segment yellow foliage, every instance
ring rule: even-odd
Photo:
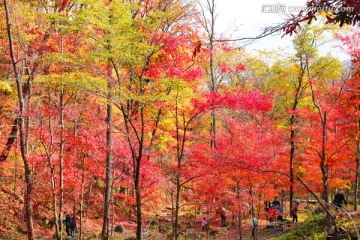
[[[0,93],[2,93],[9,94],[13,91],[10,85],[11,84],[9,84],[6,82],[0,80]]]

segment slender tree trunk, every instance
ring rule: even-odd
[[[63,164],[64,152],[64,142],[65,144],[64,137],[64,111],[63,113],[64,107],[64,91],[63,86],[61,86],[60,95],[60,110],[59,114],[60,120],[59,124],[60,126],[60,135],[59,156],[59,185],[60,189],[59,202],[59,217],[60,221],[59,222],[60,228],[60,232],[62,232],[63,226],[62,219],[63,219],[64,199],[64,185],[63,176],[64,168]]]
[[[292,114],[290,118],[290,167],[289,171],[290,175],[290,183],[289,198],[290,204],[289,208],[290,214],[291,216],[291,210],[293,205],[294,191],[294,159],[296,147],[295,144],[295,130],[296,116]],[[294,103],[293,101],[292,110],[294,111],[296,110],[299,103],[300,95],[301,92],[303,88],[303,79],[305,72],[305,67],[303,63],[303,59],[304,58],[300,57],[300,65],[301,71],[298,80],[297,86],[295,90]]]
[[[14,196],[16,196],[17,185],[18,173],[18,169],[17,171],[18,165],[18,149],[16,144],[15,151],[15,161],[14,166],[15,170],[14,177]]]
[[[354,210],[357,211],[358,198],[359,186],[359,175],[360,157],[360,139],[357,140],[356,151],[356,162],[355,177],[355,181],[354,198]],[[360,127],[360,124],[359,125]]]
[[[114,188],[115,174],[115,170],[113,166],[112,170],[112,174],[111,191],[111,204],[112,208],[111,221],[111,239],[113,238],[113,234],[115,222],[115,210],[114,193]]]
[[[174,192],[172,189],[170,194],[171,198],[171,222],[173,225],[174,227],[175,222],[174,217],[175,219],[175,209],[174,211],[175,207],[174,196]]]
[[[85,162],[85,158],[83,158],[82,168],[81,183],[81,193],[80,209],[79,232],[79,236],[80,240],[82,240],[83,236],[82,235],[83,213],[83,208],[84,196],[84,192],[85,174],[84,166]]]
[[[87,199],[86,208],[85,223],[88,217],[88,213],[89,209],[90,201],[92,190],[93,180],[93,176],[91,176],[89,182],[89,190]]]
[[[239,240],[242,240],[243,236],[242,238],[242,212],[240,208],[238,211],[238,221],[239,227],[238,225],[239,235]],[[240,180],[236,181],[237,185],[236,188],[238,202],[240,199],[240,181],[238,181]]]
[[[73,209],[72,216],[75,221],[76,221],[77,212],[76,209],[77,211],[76,200],[77,202],[76,197],[77,197],[75,193],[75,189],[77,188],[74,188],[73,191]],[[76,173],[74,170],[74,180],[76,177]]]
[[[32,194],[33,185],[32,180],[32,176],[31,172],[30,167],[27,161],[26,160],[26,164],[24,161],[25,171],[25,181],[26,185],[25,192],[25,217],[27,224],[27,232],[28,240],[30,240],[34,239],[33,232],[33,221],[32,202],[32,198],[31,200]],[[26,159],[26,155],[24,154],[22,159]]]
[[[289,170],[290,176],[290,187],[289,198],[290,204],[289,208],[290,212],[290,216],[292,216],[291,211],[293,205],[294,189],[294,162],[295,144],[295,131],[293,128],[293,123],[295,116],[293,115],[292,114],[290,124],[291,128],[290,139],[290,172]]]
[[[243,239],[242,232],[242,220],[243,214],[241,210],[239,210],[238,213],[238,221],[239,227],[238,225],[239,235],[239,240],[242,240]]]
[[[33,223],[32,200],[32,194],[33,182],[31,168],[28,162],[28,146],[29,126],[29,122],[25,122],[24,118],[29,121],[29,118],[25,118],[26,109],[24,97],[22,89],[23,88],[22,77],[18,70],[17,61],[15,58],[14,47],[11,29],[11,23],[7,0],[3,0],[4,4],[6,20],[7,32],[8,37],[9,41],[10,55],[13,68],[15,75],[18,96],[19,106],[19,115],[17,119],[18,124],[20,132],[20,143],[21,153],[24,165],[25,179],[25,184],[26,182],[24,201],[25,217],[27,224],[27,236],[29,240],[31,240],[34,238],[33,233]],[[28,102],[27,106],[29,107],[30,97],[30,81],[27,86],[29,89],[27,93],[28,97],[26,99]]]
[[[181,162],[180,143],[179,126],[178,105],[178,92],[177,94],[176,104],[175,111],[175,117],[176,137],[176,153],[177,165],[176,182],[175,209],[175,221],[173,224],[173,229],[174,239],[176,240],[178,239],[178,235],[179,215],[180,202],[181,182]]]
[[[326,206],[328,210],[330,209],[329,200],[328,178],[328,166],[326,163],[326,153],[327,137],[326,133],[327,129],[327,113],[325,110],[322,125],[322,148],[321,153],[320,168],[322,173],[323,187],[323,198],[325,202]],[[327,223],[329,230],[331,226],[331,218],[328,213],[327,216]]]
[[[359,178],[360,156],[360,118],[356,117],[355,121],[356,123],[356,132],[357,130],[356,137],[357,137],[356,144],[356,160],[355,158],[356,163],[355,176],[355,181],[354,186],[355,184],[354,191],[354,211],[357,211],[358,198],[359,194],[358,195],[359,189]],[[357,106],[357,109],[359,109],[359,106]]]
[[[213,206],[214,198],[212,194],[210,205],[210,208],[207,210],[209,211],[208,216],[208,220],[207,235],[208,235],[207,239],[209,240],[210,238],[210,232],[212,220],[211,218],[211,214],[213,209]]]
[[[108,94],[107,117],[107,122],[106,141],[107,145],[106,160],[106,186],[104,196],[104,207],[103,224],[101,237],[105,240],[109,239],[109,234],[110,212],[111,189],[112,179],[112,143],[112,103],[112,93],[111,95],[112,87],[110,81],[108,84]]]
[[[52,187],[53,203],[53,214],[55,223],[56,235],[56,239],[61,240],[61,233],[59,223],[60,222],[58,217],[57,210],[57,197],[56,188],[55,171],[55,167],[52,163],[51,156],[49,156],[49,162],[51,162],[51,183]]]
[[[179,218],[180,200],[181,185],[180,184],[180,173],[177,173],[176,185],[176,189],[175,206],[175,221],[173,227],[174,239],[177,240],[178,238],[179,233],[178,232]]]
[[[112,86],[110,79],[108,79],[107,86],[108,87],[107,91],[107,118],[106,122],[107,126],[106,135],[106,144],[107,148],[106,153],[106,174],[104,198],[103,224],[102,229],[101,238],[105,240],[109,239],[110,209],[111,194],[112,174],[112,150],[113,146],[112,137],[112,123],[113,119],[112,112],[113,111]],[[108,60],[109,64],[107,76],[111,79],[113,69],[110,65],[112,61],[110,57]],[[107,41],[107,48],[110,53],[111,50],[111,42],[109,38]],[[113,12],[112,14],[112,10],[109,16],[109,21],[110,25],[112,24]],[[113,0],[108,0],[111,2]]]
[[[210,25],[208,29],[209,44],[210,50],[210,59],[209,66],[210,70],[211,86],[211,90],[213,91],[217,91],[216,81],[214,71],[214,44],[215,24],[216,17],[215,14],[215,0],[211,0],[211,1],[212,2],[208,1],[208,6],[210,13],[211,19]],[[211,116],[211,140],[210,147],[212,148],[216,148],[216,118],[215,113],[216,112],[212,111]]]
[[[47,152],[48,161],[50,165],[51,181],[52,192],[53,208],[53,214],[55,223],[56,235],[56,239],[61,240],[62,237],[59,224],[59,218],[57,212],[57,201],[56,182],[56,177],[55,166],[52,160],[52,156],[53,136],[53,131],[52,127],[51,116],[49,116],[48,124],[49,124],[50,141],[49,148]],[[49,92],[49,102],[51,102],[50,95],[50,89]]]
[[[252,185],[250,185],[250,189],[249,192],[251,200],[251,207],[250,205],[251,211],[251,215],[254,215],[255,217],[254,200],[252,188]]]
[[[127,111],[123,108],[120,110],[123,112],[126,131],[127,133],[127,138],[132,154],[133,168],[133,176],[135,192],[136,204],[136,215],[137,219],[136,238],[139,240],[142,238],[142,205],[140,179],[141,160],[143,155],[143,147],[145,135],[145,124],[144,107],[140,105],[139,110],[140,130],[139,137],[137,141],[138,145],[138,149],[136,150],[133,144],[133,141],[130,136],[129,122],[131,121],[130,117],[130,102],[128,101]],[[142,81],[140,78],[140,89],[143,89]]]
[[[141,195],[141,190],[139,180],[140,173],[140,169],[138,166],[136,169],[135,181],[134,182],[135,188],[136,202],[137,220],[136,236],[138,240],[140,240],[142,237],[142,214]],[[138,165],[140,164],[140,159],[138,159],[136,160]]]

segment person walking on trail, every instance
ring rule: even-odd
[[[298,218],[297,214],[298,210],[298,203],[296,202],[294,202],[294,204],[291,210],[291,213],[293,218],[292,223],[296,222],[294,221],[298,222]]]
[[[250,225],[252,229],[252,235],[253,239],[257,239],[257,235],[258,221],[256,217],[257,216],[253,216],[250,220]]]
[[[205,230],[207,225],[207,221],[205,217],[204,217],[201,223],[203,233]]]
[[[225,211],[222,211],[221,213],[222,227],[226,227],[227,226],[226,221],[226,215]]]
[[[77,229],[76,223],[76,219],[74,215],[74,218],[70,219],[72,220],[71,223],[71,227],[70,225],[71,231],[71,237],[74,238],[75,238],[76,229]]]
[[[65,211],[64,214],[65,214],[65,218],[64,223],[66,228],[66,232],[68,237],[71,237],[71,233],[72,219],[70,215],[70,214]]]
[[[333,203],[337,208],[342,208],[342,204],[343,202],[346,206],[347,205],[344,195],[342,190],[336,194],[334,198]]]

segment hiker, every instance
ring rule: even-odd
[[[70,214],[65,211],[64,212],[65,216],[65,220],[63,221],[65,225],[66,228],[66,232],[68,237],[71,237],[71,233],[72,219],[70,215]]]
[[[342,203],[344,202],[345,205],[347,205],[344,195],[343,196],[343,192],[342,190],[336,194],[334,198],[333,203],[337,208],[342,208]]]
[[[70,225],[71,231],[71,237],[74,238],[75,238],[76,228],[77,228],[76,223],[76,219],[74,215],[74,218],[70,219],[72,220],[71,223],[71,227]]]
[[[254,216],[253,216],[250,221],[250,225],[252,228],[252,237],[255,239],[257,239],[257,235],[258,221],[256,217]]]
[[[205,230],[207,225],[207,221],[205,217],[204,217],[201,223],[203,233]]]
[[[227,226],[226,221],[226,215],[225,211],[222,211],[221,213],[222,227],[226,227]]]
[[[297,214],[298,210],[298,203],[296,202],[294,202],[294,204],[291,210],[291,213],[293,218],[292,223],[296,222],[294,221],[298,222],[298,218]]]

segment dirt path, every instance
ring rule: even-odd
[[[225,234],[218,235],[214,237],[213,235],[210,239],[225,240],[234,240],[239,239],[239,231],[238,226],[230,226],[232,227],[220,228],[218,229]],[[265,230],[265,225],[266,227],[267,223],[258,226],[258,240],[266,240],[283,235],[283,234],[287,232],[281,231],[277,229],[272,228],[268,229]],[[243,239],[253,239],[252,234],[252,229],[249,225],[244,222],[243,225],[242,231],[242,235]],[[215,223],[213,223],[213,226],[220,226],[220,221],[215,221]],[[201,227],[195,227],[197,232],[201,232]],[[205,233],[203,238],[201,239],[207,239],[207,233]],[[201,225],[200,221],[197,225],[197,226]]]

